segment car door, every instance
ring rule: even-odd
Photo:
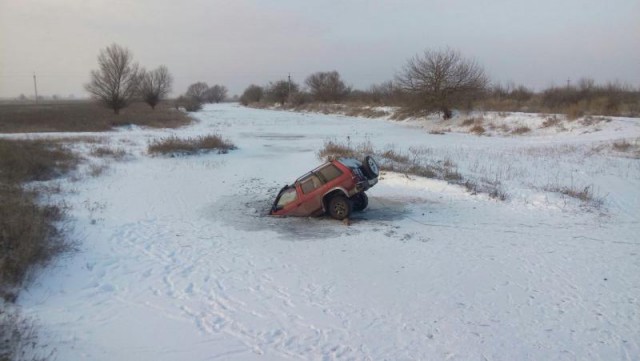
[[[275,214],[284,215],[294,215],[300,206],[302,202],[298,193],[299,191],[297,186],[293,185],[294,186],[287,186],[282,189],[277,197],[272,210]]]
[[[296,216],[311,216],[314,212],[314,199],[308,194],[303,193],[300,181],[296,181],[296,183],[285,190],[277,201],[278,214]],[[305,190],[309,189],[305,182]]]
[[[300,206],[300,211],[306,215],[313,215],[321,212],[323,207],[322,203],[323,189],[324,182],[314,173],[311,173],[300,179],[298,183],[299,191],[302,200],[302,204]]]

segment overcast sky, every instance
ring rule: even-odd
[[[510,81],[539,89],[554,84],[565,84],[568,78],[590,77],[599,82],[616,81],[640,87],[640,0],[457,0],[393,1],[371,0],[289,0],[277,1],[255,0],[185,0],[177,1],[143,0],[0,0],[0,98],[33,94],[33,71],[37,74],[39,94],[87,96],[82,85],[88,81],[90,70],[96,68],[96,57],[101,49],[114,42],[130,49],[139,63],[149,69],[165,63],[174,77],[174,94],[183,93],[189,84],[198,81],[226,85],[232,94],[239,93],[251,83],[261,84],[285,78],[289,72],[299,84],[314,71],[337,70],[349,84],[361,89],[393,78],[408,58],[428,48],[450,47],[479,62],[494,81]]]

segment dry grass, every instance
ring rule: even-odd
[[[148,105],[141,103],[136,103],[122,110],[119,115],[115,115],[112,111],[92,102],[86,101],[77,101],[73,102],[55,102],[42,104],[0,103],[0,133],[51,132],[85,132],[108,131],[118,126],[135,125],[162,128],[174,128],[190,124],[192,120],[188,115],[172,108],[167,104],[161,103],[153,111]]]
[[[351,158],[357,157],[359,156],[358,152],[349,145],[340,143],[333,141],[326,141],[323,148],[318,152],[318,157],[322,159],[326,159],[330,160],[335,159],[342,157]]]
[[[630,144],[626,139],[622,139],[624,140],[617,141],[612,144],[612,148],[617,151],[620,152],[627,152],[632,146],[631,142]]]
[[[76,167],[79,162],[79,158],[58,142],[46,140],[16,140],[0,139],[0,182],[14,183],[20,183],[24,182],[46,180],[54,178],[68,172]]]
[[[571,104],[564,109],[564,113],[569,121],[572,121],[584,116],[584,110],[577,104]]]
[[[62,252],[69,250],[73,245],[65,237],[65,230],[61,223],[66,213],[66,207],[61,204],[43,204],[43,198],[56,190],[49,185],[29,184],[27,191],[26,184],[31,181],[46,181],[63,175],[75,169],[80,160],[59,142],[43,140],[0,140],[0,360],[44,360],[53,358],[53,354],[37,356],[37,333],[34,323],[20,314],[17,308],[9,305],[16,300],[22,286],[35,269],[46,264]]]
[[[34,267],[45,263],[64,250],[68,249],[69,245],[57,224],[65,217],[65,207],[58,205],[42,205],[40,192],[48,190],[35,187],[28,191],[23,186],[26,182],[49,180],[60,176],[76,168],[79,158],[59,144],[40,140],[0,140],[0,297],[11,301],[17,293],[17,288]]]
[[[104,158],[111,158],[115,160],[123,160],[129,153],[123,148],[113,148],[100,146],[92,148],[90,154],[95,157]]]
[[[569,122],[587,115],[623,116],[636,117],[640,116],[640,90],[619,83],[598,84],[588,79],[581,79],[574,85],[558,87],[552,86],[540,92],[535,92],[522,86],[507,88],[498,86],[491,90],[484,99],[480,100],[476,105],[485,110],[529,112],[534,113],[551,113],[564,114]]]
[[[0,247],[2,254],[0,258],[0,292],[2,297],[7,300],[12,301],[17,293],[16,287],[22,283],[30,270],[36,266],[45,264],[56,255],[70,248],[70,244],[63,238],[63,233],[56,224],[65,217],[65,210],[62,206],[50,205],[40,205],[37,192],[26,191],[21,187],[13,185],[1,185],[0,190],[0,197],[3,201],[0,205]]]
[[[606,117],[596,116],[586,116],[579,122],[583,125],[586,126],[590,126],[598,124],[605,122],[611,122],[611,119]]]
[[[390,115],[387,112],[380,110],[373,109],[369,107],[356,107],[358,108],[353,108],[348,111],[345,115],[357,117],[372,118],[379,118],[384,117]]]
[[[583,202],[583,204],[596,208],[600,208],[604,204],[604,200],[602,198],[595,195],[593,190],[593,186],[591,185],[583,187],[573,186],[547,185],[549,186],[544,187],[544,190],[551,192],[559,193],[569,197],[574,198]]]
[[[401,173],[442,180],[448,183],[464,186],[472,193],[484,193],[496,199],[505,200],[509,197],[502,191],[499,182],[489,182],[482,180],[477,181],[466,178],[459,172],[456,164],[449,159],[437,160],[431,159],[432,153],[429,149],[421,148],[411,148],[408,153],[403,153],[391,148],[376,151],[369,141],[354,145],[342,143],[331,140],[325,142],[324,147],[317,152],[318,157],[323,160],[330,160],[343,157],[361,159],[368,155],[374,155],[379,162],[381,170]]]
[[[363,103],[353,102],[342,103],[338,104],[334,103],[310,102],[305,102],[298,104],[295,103],[290,106],[285,106],[288,108],[300,112],[306,112],[326,114],[339,114],[347,116],[369,118],[378,118],[390,115],[388,112],[381,110],[375,109],[371,106]]]
[[[622,155],[633,158],[640,158],[640,138],[630,141],[626,139],[618,140],[611,144],[611,149],[618,153],[622,153]]]
[[[54,359],[54,350],[48,355],[38,356],[37,343],[37,336],[36,325],[34,321],[26,317],[17,309],[4,304],[0,300],[0,361],[36,361]]]
[[[468,118],[462,121],[461,126],[470,126],[474,124],[475,123],[475,119],[473,118]]]
[[[202,152],[217,151],[218,154],[225,154],[230,150],[236,149],[234,144],[218,135],[213,134],[204,136],[184,138],[180,138],[173,136],[152,141],[149,145],[147,150],[149,154],[158,155],[158,154],[183,155],[188,155],[197,154]]]
[[[554,126],[555,126],[561,123],[561,121],[557,116],[553,115],[546,118],[541,125],[541,128],[548,128]]]
[[[521,127],[517,127],[512,130],[511,133],[517,135],[521,135],[527,133],[528,133],[532,130],[529,127],[525,126],[519,126]]]
[[[475,125],[469,129],[470,132],[475,134],[480,135],[484,134],[486,130],[485,129],[482,125],[478,124]]]
[[[104,174],[109,168],[107,165],[103,164],[92,164],[89,166],[88,173],[90,176],[95,178],[100,176]]]
[[[317,154],[320,159],[334,160],[342,157],[349,158],[358,158],[362,155],[373,154],[373,148],[371,142],[366,142],[353,146],[349,143],[342,143],[332,140],[324,141],[324,146]]]
[[[472,133],[479,135],[484,134],[486,130],[483,126],[485,118],[481,117],[472,117],[474,118],[469,118],[463,121],[462,125],[465,126],[472,126],[469,128],[469,132]]]
[[[604,154],[617,157],[640,159],[640,137],[635,139],[619,139],[609,143],[601,143],[593,146],[590,150],[590,154]]]
[[[475,117],[467,118],[462,121],[461,126],[468,127],[468,126],[477,125],[481,125],[483,124],[485,120],[484,117],[480,116],[479,117]]]
[[[383,158],[391,160],[395,162],[401,163],[405,163],[409,162],[409,156],[402,154],[394,149],[386,149],[379,155],[383,157]]]
[[[511,128],[510,128],[505,124],[496,125],[495,123],[489,123],[487,126],[488,129],[501,132],[503,133],[507,133],[511,132]]]

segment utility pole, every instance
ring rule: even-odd
[[[291,87],[291,76],[289,72],[288,74],[288,100],[290,103]]]
[[[33,76],[34,86],[35,96],[35,100],[36,104],[38,103],[38,99],[37,84],[36,75],[34,71]]]

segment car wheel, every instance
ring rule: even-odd
[[[357,194],[352,197],[353,205],[353,210],[356,211],[363,211],[368,205],[368,196],[363,192]]]
[[[374,158],[370,156],[366,156],[364,160],[363,165],[364,172],[368,179],[373,179],[378,177],[379,175],[380,169],[378,164]]]
[[[331,217],[338,220],[342,220],[349,217],[351,213],[352,208],[352,204],[350,200],[346,197],[342,195],[336,195],[330,199],[328,207],[328,212]]]

